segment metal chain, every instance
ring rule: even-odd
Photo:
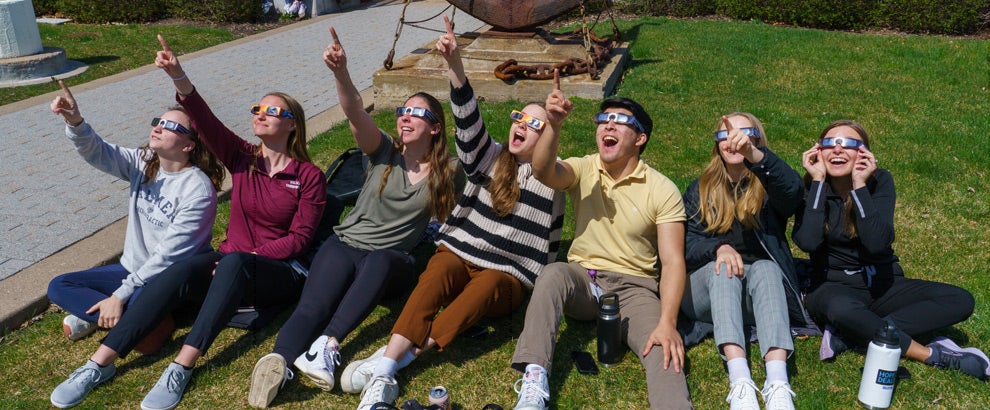
[[[408,25],[422,29],[433,31],[442,32],[443,31],[422,27],[417,24],[429,21],[443,14],[453,6],[449,5],[438,13],[432,16],[422,20],[406,22],[405,19],[405,13],[408,6],[411,2],[411,0],[405,0],[403,9],[397,24],[392,46],[383,64],[383,65],[386,70],[390,70],[393,66],[393,61],[395,53],[395,49],[398,41],[401,35],[402,29],[404,25]],[[456,8],[454,8],[450,18],[452,28],[454,25],[454,18],[456,15]]]
[[[573,39],[580,34],[587,50],[585,59],[571,57],[559,63],[553,64],[519,65],[517,60],[510,59],[497,66],[494,70],[494,75],[505,82],[517,79],[525,79],[544,80],[553,78],[553,70],[557,69],[561,77],[588,73],[591,78],[595,80],[599,79],[598,67],[604,67],[610,61],[613,48],[620,43],[621,34],[612,17],[613,38],[598,38],[588,27],[585,12],[584,1],[581,1],[582,26],[576,29],[572,33],[565,35]],[[611,16],[611,7],[608,8]]]

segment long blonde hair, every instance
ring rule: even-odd
[[[703,171],[699,183],[699,205],[698,209],[702,222],[706,224],[706,232],[723,234],[731,230],[733,223],[737,220],[748,230],[759,226],[759,213],[764,201],[766,193],[761,181],[749,169],[745,170],[740,181],[732,182],[716,141],[709,163]],[[759,132],[760,137],[755,142],[756,147],[767,147],[766,136],[762,123],[752,114],[744,112],[733,112],[725,116],[729,118],[739,116],[747,118]],[[720,118],[716,131],[720,128],[722,123]]]
[[[440,131],[431,136],[431,149],[427,156],[430,168],[428,180],[430,194],[428,200],[428,206],[431,216],[442,223],[450,214],[456,204],[453,179],[454,169],[450,164],[450,156],[447,142],[444,111],[440,102],[430,94],[419,92],[408,98],[420,97],[427,101],[430,111],[436,115]],[[393,143],[394,148],[389,163],[383,173],[377,194],[381,196],[391,172],[395,157],[398,153],[402,152],[403,145],[400,139],[394,138]]]

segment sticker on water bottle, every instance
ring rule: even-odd
[[[891,387],[895,384],[896,380],[897,370],[893,371],[878,369],[876,378],[875,380],[876,384],[884,386],[891,386]]]

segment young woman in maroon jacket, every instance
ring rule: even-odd
[[[179,353],[140,404],[146,410],[171,409],[178,405],[196,363],[240,306],[274,306],[292,303],[298,299],[305,277],[290,265],[308,252],[326,202],[326,195],[322,171],[310,161],[306,146],[305,115],[299,103],[284,93],[270,92],[251,108],[253,131],[261,143],[253,144],[237,136],[219,121],[196,90],[165,41],[159,36],[162,47],[154,62],[173,80],[179,102],[187,112],[202,140],[232,175],[231,209],[227,235],[218,252],[211,252],[174,264],[152,282],[109,334],[91,360],[55,390],[69,407],[82,401],[92,388],[115,375],[114,361],[127,353],[188,295],[205,294],[198,316]]]

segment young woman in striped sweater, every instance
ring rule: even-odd
[[[448,64],[451,85],[450,98],[456,126],[456,145],[459,158],[468,177],[464,192],[452,214],[440,228],[439,247],[429,262],[393,328],[390,342],[368,358],[353,362],[346,367],[341,377],[342,391],[350,393],[364,392],[359,409],[364,409],[378,402],[393,402],[399,393],[394,374],[424,352],[431,349],[443,350],[460,333],[484,317],[501,317],[509,314],[522,303],[524,288],[530,289],[543,266],[555,260],[559,245],[565,200],[564,192],[557,192],[537,181],[532,174],[530,162],[535,145],[542,135],[557,132],[570,107],[542,107],[535,103],[511,114],[514,121],[505,144],[496,143],[486,131],[471,87],[467,80],[451,25],[445,17],[447,33],[437,41],[437,48]],[[562,96],[558,88],[552,92]]]

